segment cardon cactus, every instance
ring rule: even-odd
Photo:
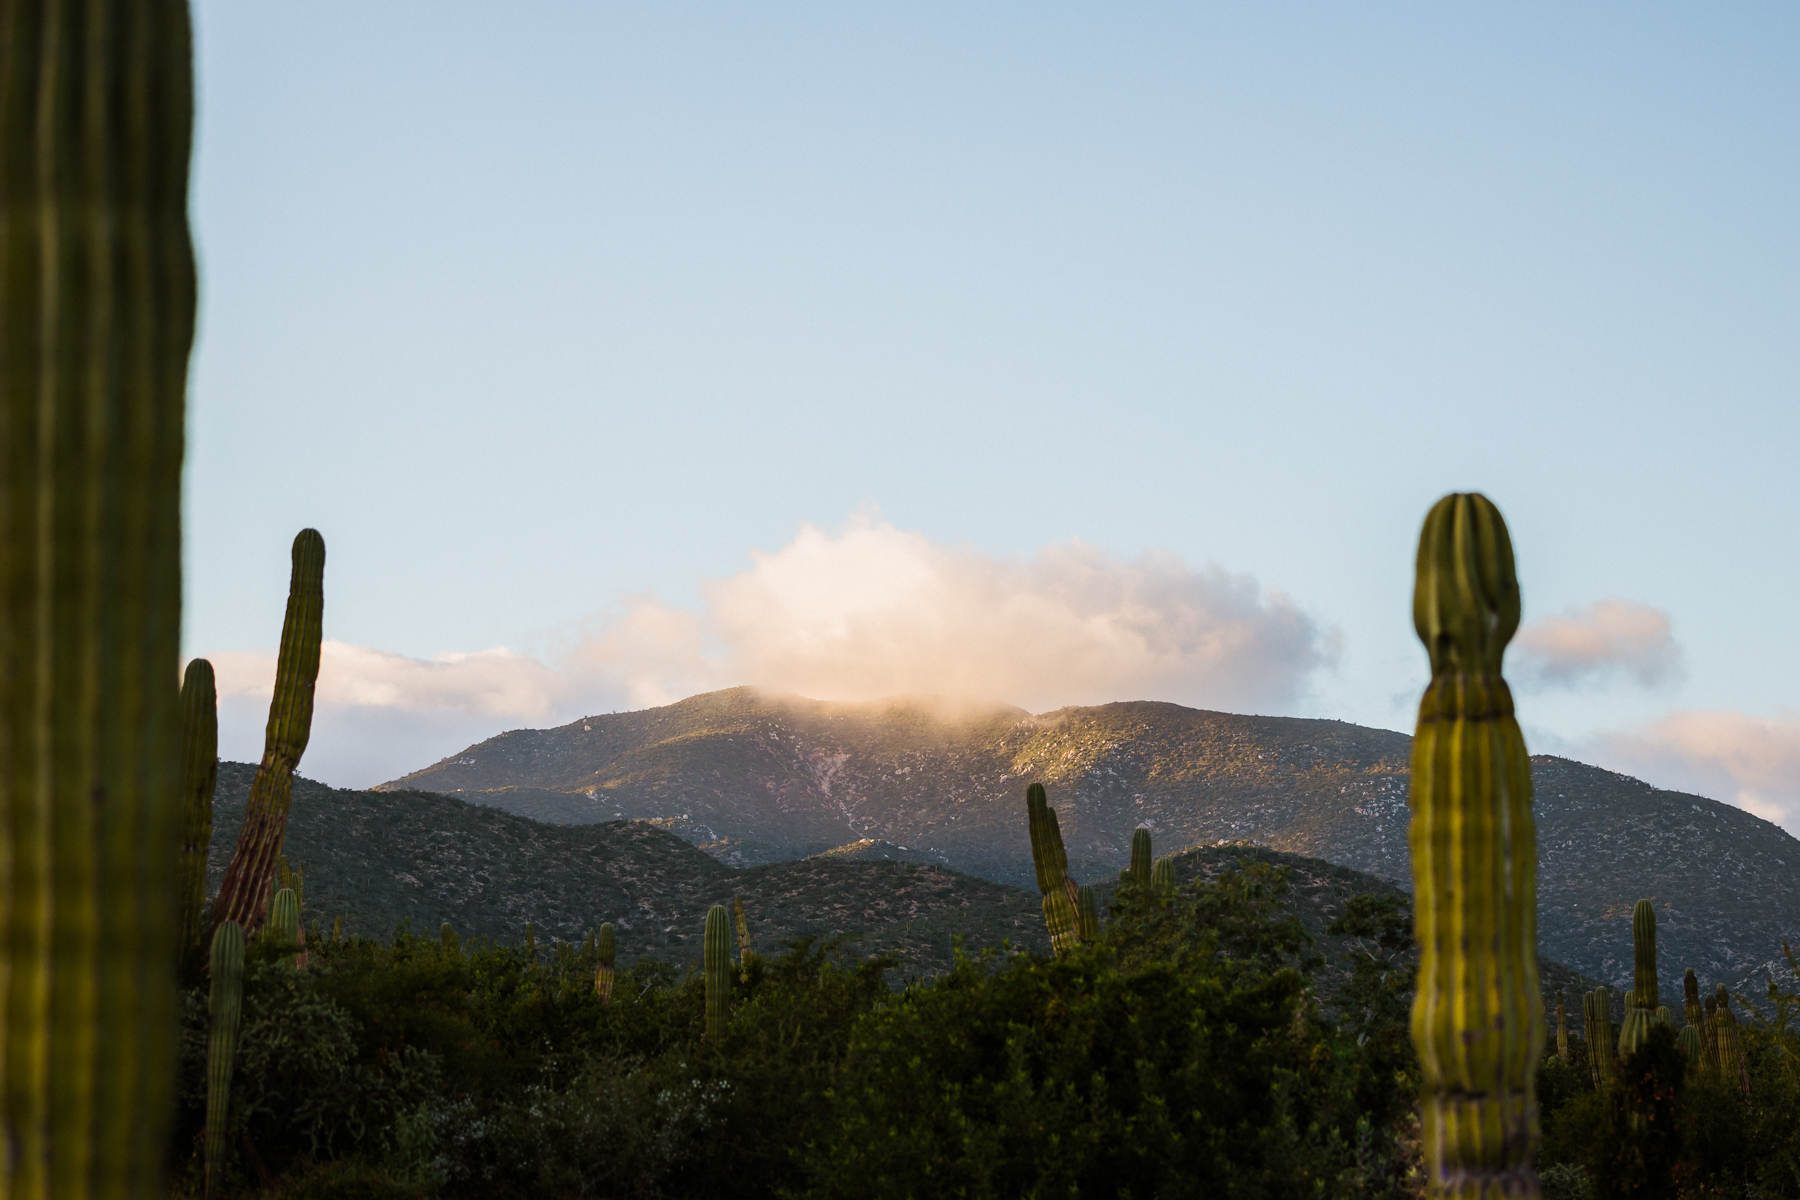
[[[1586,1019],[1586,1033],[1591,1073],[1596,1090],[1603,1090],[1610,1086],[1616,1075],[1616,1056],[1609,990],[1603,986],[1584,995],[1584,1012]]]
[[[1148,829],[1140,827],[1133,833],[1131,847],[1131,861],[1128,874],[1130,878],[1140,886],[1148,886],[1151,882],[1153,866],[1152,835]]]
[[[1702,1047],[1698,1029],[1695,1025],[1689,1024],[1682,1027],[1679,1031],[1677,1037],[1678,1046],[1687,1062],[1690,1071],[1700,1070],[1702,1059]]]
[[[185,960],[191,946],[196,955],[200,950],[206,893],[207,855],[211,840],[214,793],[218,767],[217,683],[211,662],[198,657],[187,664],[180,695],[182,715],[181,800],[181,837],[178,868],[179,903],[178,938]]]
[[[1080,940],[1079,913],[1079,887],[1067,874],[1067,860],[1055,811],[1048,804],[1045,790],[1040,783],[1029,784],[1027,795],[1028,827],[1035,871],[1053,952],[1059,955],[1066,953]]]
[[[614,987],[616,947],[614,926],[609,922],[601,925],[595,941],[596,958],[595,991],[603,1003],[610,1003]]]
[[[1173,862],[1166,858],[1158,860],[1152,866],[1151,881],[1153,889],[1160,893],[1172,893],[1175,889],[1176,885]]]
[[[290,888],[284,888],[274,894],[270,902],[270,909],[263,935],[268,943],[281,951],[294,950],[298,945],[300,925],[300,908],[297,894]]]
[[[1739,1024],[1730,1007],[1730,997],[1725,985],[1716,986],[1715,997],[1717,1006],[1714,1019],[1717,1029],[1717,1049],[1719,1073],[1726,1082],[1737,1086],[1747,1096],[1749,1092],[1746,1061]]]
[[[731,938],[729,914],[724,906],[715,904],[706,913],[703,946],[703,976],[705,992],[705,1037],[715,1042],[723,1036],[726,1025],[731,978]]]
[[[1684,1018],[1686,1025],[1698,1030],[1703,1026],[1705,1017],[1701,1001],[1696,973],[1691,967],[1684,971],[1683,983],[1684,1003]]]
[[[1571,1061],[1571,1055],[1566,1020],[1566,1009],[1564,999],[1559,993],[1556,1002],[1556,1040],[1558,1059],[1566,1065]]]
[[[1098,941],[1100,934],[1100,922],[1096,894],[1091,886],[1084,885],[1079,888],[1078,897],[1078,928],[1081,942],[1092,943]]]
[[[21,1200],[160,1195],[175,1069],[180,773],[181,480],[186,380],[195,306],[194,262],[186,212],[192,117],[192,55],[187,8],[180,0],[5,0],[0,6],[0,1196]]]
[[[746,913],[740,896],[734,894],[732,906],[734,923],[739,953],[740,978],[748,982],[750,966],[754,959],[754,955],[750,945],[750,937]]]
[[[1634,982],[1627,998],[1625,1018],[1620,1030],[1618,1048],[1621,1059],[1629,1059],[1643,1043],[1654,1020],[1659,997],[1656,969],[1655,934],[1656,922],[1653,903],[1640,899],[1633,909]]]
[[[263,919],[285,833],[295,770],[308,743],[321,650],[325,545],[320,533],[306,528],[295,537],[291,551],[290,591],[278,656],[275,684],[265,734],[265,750],[252,784],[239,837],[214,906],[214,921],[234,920],[253,935]]]
[[[1426,517],[1417,552],[1414,625],[1429,654],[1432,677],[1422,699],[1412,752],[1410,844],[1420,961],[1411,1025],[1421,1067],[1422,1144],[1428,1197],[1464,1198],[1537,1195],[1533,1155],[1540,1134],[1534,1075],[1546,1035],[1537,968],[1535,831],[1528,758],[1501,668],[1504,648],[1518,627],[1521,609],[1510,540],[1499,511],[1480,494],[1454,494],[1439,500]]]
[[[212,940],[205,1140],[205,1193],[208,1198],[216,1195],[224,1160],[230,1089],[239,1036],[245,951],[244,931],[234,922],[227,922],[216,927]]]
[[[1717,1000],[1715,995],[1708,995],[1703,1000],[1704,1019],[1701,1029],[1703,1070],[1710,1075],[1720,1075],[1720,1069],[1717,1009]]]

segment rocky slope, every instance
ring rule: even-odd
[[[572,822],[649,818],[728,865],[771,864],[871,839],[996,882],[1028,887],[1032,879],[1021,800],[1027,780],[1044,781],[1058,810],[1074,873],[1083,878],[1110,878],[1127,858],[1131,830],[1146,825],[1167,848],[1241,840],[1324,859],[1407,886],[1408,735],[1331,721],[1231,715],[1148,701],[1033,714],[1007,707],[948,709],[920,699],[836,705],[732,688],[649,710],[587,718],[556,729],[510,731],[382,787],[442,792],[539,819]],[[1800,843],[1773,824],[1705,798],[1661,790],[1627,777],[1558,757],[1533,758],[1540,851],[1540,931],[1546,953],[1617,986],[1630,975],[1630,908],[1640,896],[1656,901],[1663,961],[1713,979],[1742,979],[1778,953],[1783,937],[1800,942]]]

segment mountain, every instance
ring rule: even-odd
[[[579,940],[603,921],[614,922],[621,960],[648,957],[697,966],[706,908],[742,896],[756,948],[775,953],[794,937],[851,935],[858,953],[892,953],[900,962],[895,982],[946,970],[959,937],[970,954],[1007,945],[1046,953],[1049,948],[1038,892],[979,879],[933,864],[881,858],[902,847],[861,844],[799,860],[745,868],[730,867],[647,821],[550,825],[430,792],[339,790],[297,777],[287,827],[285,854],[304,870],[306,920],[326,926],[341,917],[347,932],[385,938],[404,921],[417,933],[431,936],[446,919],[464,936],[516,943],[533,922],[540,942]],[[1283,866],[1291,876],[1287,904],[1328,962],[1318,977],[1327,987],[1347,976],[1346,955],[1362,943],[1326,930],[1353,896],[1390,896],[1405,910],[1406,896],[1390,883],[1321,860],[1239,845],[1198,847],[1172,856],[1179,884],[1257,862]],[[255,767],[226,761],[219,766],[208,882],[215,894],[239,830]],[[1541,963],[1547,996],[1593,985],[1559,963]],[[1117,871],[1093,882],[1103,912],[1117,890]],[[1412,970],[1417,960],[1407,955],[1401,969]]]
[[[1335,721],[1234,715],[1154,702],[1128,702],[1034,714],[1005,706],[946,706],[917,698],[853,704],[819,702],[740,688],[700,695],[661,708],[586,718],[558,728],[507,732],[380,788],[438,791],[534,818],[564,822],[650,819],[727,864],[752,866],[796,859],[866,840],[886,842],[983,879],[1025,887],[1032,879],[1022,797],[1027,781],[1044,782],[1059,816],[1074,875],[1083,880],[1111,879],[1128,857],[1131,831],[1145,825],[1164,849],[1242,840],[1326,860],[1408,887],[1408,735]],[[1613,985],[1629,980],[1631,904],[1645,896],[1657,903],[1661,961],[1711,980],[1742,980],[1778,953],[1782,939],[1800,940],[1800,843],[1775,825],[1729,806],[1558,757],[1532,758],[1540,857],[1540,936],[1546,953]]]

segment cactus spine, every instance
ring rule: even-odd
[[[179,857],[179,942],[185,960],[191,946],[196,954],[201,943],[206,893],[206,868],[212,828],[213,795],[217,776],[217,702],[214,669],[208,660],[198,657],[187,664],[180,695],[183,733],[181,771],[182,830]]]
[[[1028,827],[1036,876],[1053,951],[1057,956],[1066,953],[1080,940],[1079,887],[1068,875],[1066,855],[1055,810],[1048,805],[1046,792],[1041,784],[1031,783],[1027,793]]]
[[[14,1200],[159,1195],[175,1060],[180,757],[181,474],[186,377],[195,314],[194,263],[186,212],[193,90],[189,20],[182,0],[96,0],[81,5],[9,0],[0,5],[0,1077],[0,1194]]]
[[[1620,1030],[1618,1049],[1621,1059],[1629,1059],[1643,1043],[1655,1018],[1654,1010],[1658,1008],[1659,994],[1656,972],[1655,934],[1656,926],[1654,906],[1649,900],[1640,899],[1634,906],[1633,917],[1634,977],[1633,986],[1628,996],[1625,1018]]]
[[[241,1004],[246,938],[236,922],[224,922],[214,930],[211,949],[211,986],[209,1002],[210,1023],[207,1070],[208,1079],[205,1136],[205,1195],[210,1198],[216,1194],[223,1165],[230,1089],[241,1021]]]
[[[716,904],[708,910],[705,921],[703,948],[703,973],[705,993],[705,1035],[707,1040],[716,1042],[723,1036],[727,1015],[727,1004],[730,986],[730,954],[731,946],[730,919],[725,906]]]
[[[325,549],[323,538],[315,529],[304,529],[295,537],[291,551],[290,593],[281,637],[274,691],[266,727],[264,752],[248,798],[244,822],[214,907],[214,921],[235,920],[253,935],[262,921],[282,844],[291,801],[293,776],[309,738],[321,646]]]
[[[750,946],[750,938],[746,913],[740,896],[734,894],[732,905],[734,923],[739,954],[740,977],[743,981],[748,982],[750,966],[754,959],[754,954]]]
[[[1165,858],[1156,861],[1153,865],[1151,875],[1152,886],[1157,892],[1166,894],[1174,892],[1176,885],[1173,864],[1171,860]]]
[[[610,1003],[614,987],[616,947],[614,926],[610,922],[602,924],[596,938],[596,960],[595,991],[603,1003]]]
[[[1131,846],[1131,864],[1129,870],[1129,877],[1141,886],[1150,886],[1153,867],[1152,836],[1147,828],[1139,827],[1133,834]]]
[[[1427,1197],[1457,1199],[1539,1194],[1532,1159],[1539,1135],[1535,1072],[1546,1034],[1537,970],[1535,834],[1528,758],[1501,668],[1505,646],[1519,626],[1521,607],[1509,535],[1497,509],[1480,494],[1450,494],[1427,514],[1418,547],[1414,625],[1429,654],[1433,678],[1422,699],[1412,752],[1410,841],[1420,960],[1411,1031],[1421,1064],[1422,1141]]]

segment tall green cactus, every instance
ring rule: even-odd
[[[1131,847],[1131,861],[1127,876],[1141,886],[1148,886],[1152,883],[1153,860],[1151,831],[1141,826],[1133,832]]]
[[[610,1003],[614,987],[616,947],[614,926],[609,922],[601,925],[595,942],[596,959],[595,991],[603,1003]]]
[[[705,992],[705,1035],[707,1040],[715,1042],[722,1038],[726,1026],[731,969],[731,939],[729,914],[723,905],[715,904],[708,910],[705,921],[703,947],[703,976]]]
[[[178,870],[179,903],[178,939],[185,960],[191,946],[196,954],[201,944],[206,892],[207,857],[211,839],[214,795],[218,765],[217,687],[212,663],[201,657],[188,662],[181,689],[182,731],[181,789],[182,823]]]
[[[1100,924],[1096,894],[1091,886],[1083,885],[1078,890],[1078,925],[1080,940],[1085,943],[1097,942],[1100,936]]]
[[[1565,1000],[1559,993],[1556,1000],[1556,1041],[1558,1058],[1563,1064],[1571,1063],[1571,1054],[1567,1028]]]
[[[265,735],[265,749],[248,798],[243,825],[214,907],[214,921],[235,920],[253,935],[262,921],[285,834],[294,773],[309,739],[321,649],[325,547],[322,536],[314,529],[303,529],[292,542],[289,598],[282,631],[275,684]]]
[[[296,949],[300,933],[300,907],[298,897],[292,888],[284,888],[277,892],[271,899],[269,912],[263,934],[268,943],[277,949],[284,952]]]
[[[1691,967],[1684,971],[1683,983],[1684,1003],[1684,1018],[1686,1025],[1699,1031],[1704,1023],[1704,1013],[1701,1001],[1696,973]]]
[[[1729,1084],[1735,1085],[1747,1096],[1749,1092],[1747,1065],[1739,1024],[1730,1007],[1730,996],[1725,986],[1721,983],[1715,989],[1718,1067],[1720,1076]]]
[[[750,938],[746,912],[740,896],[734,894],[732,904],[733,917],[739,954],[740,977],[748,983],[750,968],[754,958],[750,943]]]
[[[1640,899],[1634,906],[1633,915],[1634,978],[1632,988],[1627,998],[1626,1011],[1619,1037],[1619,1052],[1621,1059],[1629,1059],[1644,1042],[1655,1019],[1654,1011],[1659,1005],[1655,942],[1656,922],[1654,907],[1649,900]]]
[[[1152,886],[1155,891],[1166,894],[1174,892],[1176,885],[1174,869],[1172,860],[1165,858],[1156,861],[1153,865],[1151,875]]]
[[[1584,995],[1584,1012],[1586,1019],[1586,1037],[1592,1078],[1596,1090],[1604,1090],[1610,1086],[1616,1076],[1616,1054],[1611,1013],[1611,999],[1609,990],[1603,986]]]
[[[1701,1029],[1703,1070],[1707,1075],[1717,1076],[1721,1073],[1720,1068],[1717,1009],[1717,1000],[1715,995],[1707,995],[1703,1002],[1704,1019]]]
[[[1427,515],[1418,545],[1414,624],[1429,653],[1432,679],[1422,698],[1412,753],[1410,843],[1420,961],[1411,1028],[1421,1067],[1422,1138],[1427,1196],[1435,1198],[1537,1195],[1533,1155],[1540,1133],[1534,1074],[1546,1035],[1537,971],[1535,834],[1528,758],[1501,668],[1504,649],[1520,623],[1520,597],[1509,536],[1498,510],[1480,494],[1452,494],[1439,501]]]
[[[1046,792],[1041,784],[1031,783],[1027,792],[1028,827],[1035,871],[1053,952],[1058,955],[1066,953],[1080,940],[1079,887],[1068,875],[1066,855],[1055,810],[1048,805]]]
[[[0,5],[0,1194],[14,1200],[159,1195],[175,1065],[180,771],[181,478],[186,381],[195,307],[194,263],[186,212],[193,95],[190,26],[183,0],[8,0]]]
[[[1691,1072],[1701,1070],[1702,1058],[1702,1044],[1696,1025],[1687,1024],[1680,1029],[1677,1036],[1677,1042]]]
[[[224,922],[214,930],[211,949],[211,988],[209,1002],[210,1029],[208,1047],[205,1140],[205,1193],[208,1198],[216,1195],[223,1167],[231,1082],[239,1037],[246,938],[236,922]]]

